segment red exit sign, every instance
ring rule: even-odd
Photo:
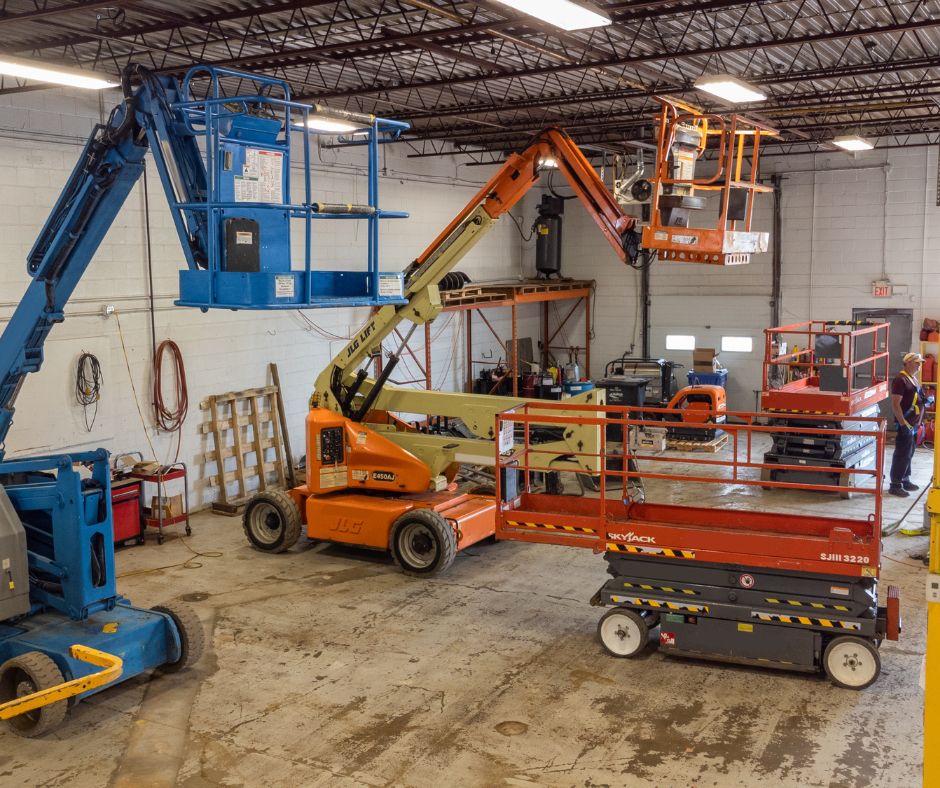
[[[872,293],[873,297],[880,298],[891,297],[893,293],[893,286],[888,280],[881,280],[872,282]]]

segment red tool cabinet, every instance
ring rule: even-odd
[[[139,479],[129,478],[112,480],[111,487],[112,518],[115,544],[121,545],[133,540],[137,544],[144,544],[144,526],[141,505],[142,483]]]

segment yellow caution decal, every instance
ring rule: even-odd
[[[694,559],[695,555],[694,551],[686,550],[680,550],[668,548],[657,548],[643,547],[632,545],[626,545],[610,542],[606,545],[608,551],[613,552],[624,552],[629,553],[673,558]]]
[[[596,530],[588,528],[583,528],[572,526],[530,522],[514,521],[507,520],[507,525],[513,527],[517,527],[555,531],[592,534],[596,534]]]
[[[752,611],[751,618],[770,623],[798,624],[808,626],[817,626],[821,627],[856,631],[861,629],[861,624],[857,622],[802,616],[794,616],[781,614]]]

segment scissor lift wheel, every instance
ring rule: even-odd
[[[280,490],[258,493],[246,505],[243,517],[243,527],[248,540],[255,548],[265,552],[278,553],[288,550],[297,542],[301,533],[301,514],[298,506],[287,492]]]
[[[636,656],[646,647],[649,641],[649,626],[646,620],[638,613],[632,610],[620,607],[609,610],[600,620],[598,626],[598,634],[605,649],[613,656],[626,658]]]
[[[856,637],[844,636],[833,639],[825,649],[823,660],[825,670],[833,684],[841,687],[860,690],[869,686],[878,678],[881,668],[880,658],[873,642]]]
[[[0,667],[0,702],[5,702],[60,685],[65,681],[61,671],[53,660],[42,652],[31,651],[10,659]],[[64,720],[68,707],[68,701],[61,700],[13,717],[8,721],[12,731],[21,736],[29,738],[40,736],[58,727]]]

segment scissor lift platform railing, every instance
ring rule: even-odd
[[[888,394],[888,342],[889,324],[846,321],[810,321],[765,329],[765,349],[761,398],[761,409],[770,412],[803,413],[815,415],[849,416],[860,413],[885,399]],[[821,337],[832,337],[839,344],[839,358],[821,357],[816,353],[816,342]],[[839,387],[821,385],[821,367],[827,367],[845,382]],[[786,338],[790,344],[806,343],[798,349],[785,353],[774,353],[774,344]],[[775,387],[771,383],[774,369],[785,369],[787,379],[791,373],[797,376]],[[870,351],[859,346],[871,344]]]
[[[601,477],[598,497],[558,496],[536,491],[533,473],[559,472],[559,468],[533,464],[537,444],[530,446],[527,433],[532,426],[608,425],[612,421],[624,424],[624,432],[663,425],[655,418],[667,412],[663,409],[580,406],[563,403],[528,403],[498,417],[497,429],[508,423],[522,426],[523,440],[518,448],[497,458],[499,467],[497,495],[501,502],[497,523],[497,538],[585,547],[601,552],[624,552],[664,558],[860,577],[877,577],[880,557],[881,485],[885,425],[882,419],[866,419],[874,424],[877,449],[876,468],[845,469],[853,482],[848,485],[769,481],[759,477],[764,468],[800,470],[802,465],[769,465],[759,460],[764,448],[756,437],[793,429],[762,424],[768,414],[732,411],[722,429],[730,435],[728,456],[693,457],[637,452],[628,454],[637,464],[620,462],[621,469],[611,469],[610,460],[623,458],[608,450],[603,436],[597,462],[603,457],[607,470]],[[658,480],[687,485],[844,492],[870,496],[871,510],[861,518],[803,515],[782,511],[757,511],[740,508],[740,500],[729,495],[726,507],[719,496],[715,505],[695,506],[633,501],[627,492],[641,482]],[[502,489],[507,471],[518,470],[520,478],[518,494],[510,497]],[[806,428],[807,433],[856,435],[864,431]],[[695,467],[696,472],[678,472],[666,465],[674,463]],[[615,489],[625,491],[613,500],[607,494]],[[608,480],[621,477],[616,488]]]

